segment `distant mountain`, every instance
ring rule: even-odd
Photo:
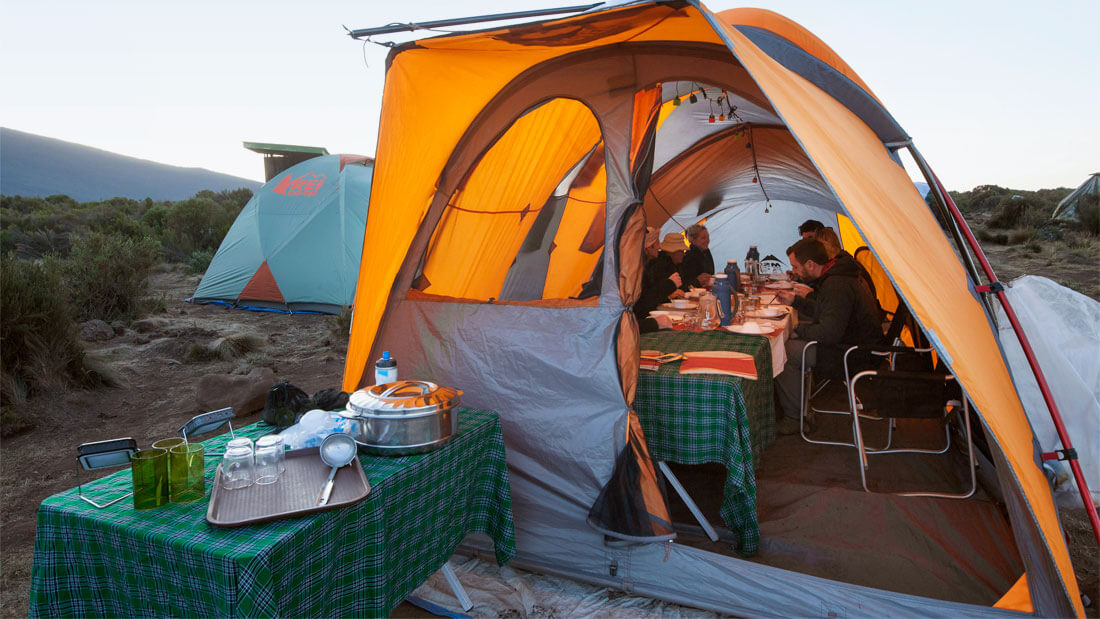
[[[44,197],[63,193],[80,202],[105,200],[116,196],[140,200],[149,197],[155,200],[184,200],[205,189],[216,191],[246,188],[256,191],[263,183],[203,169],[174,166],[117,154],[95,148],[37,135],[0,127],[0,194]]]

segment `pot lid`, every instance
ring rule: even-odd
[[[357,391],[350,395],[347,407],[352,413],[366,415],[405,415],[414,413],[431,412],[449,409],[458,404],[462,392],[456,389],[440,386],[429,381],[407,380],[371,386]]]

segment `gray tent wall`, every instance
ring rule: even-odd
[[[624,219],[643,197],[633,195],[627,152],[634,91],[662,81],[691,80],[714,85],[766,106],[766,99],[726,45],[629,43],[552,59],[521,74],[492,100],[468,129],[439,180],[438,189],[394,283],[370,356],[377,357],[383,349],[395,352],[406,376],[424,376],[465,389],[464,404],[500,412],[508,451],[518,552],[516,565],[715,610],[746,615],[898,615],[1007,616],[1009,611],[918,597],[836,582],[672,544],[609,545],[584,520],[612,470],[615,458],[625,443],[630,411],[623,394],[615,344],[637,333],[621,333],[622,316],[629,311],[618,296],[619,277],[604,276],[598,305],[565,307],[429,301],[408,294],[431,236],[451,195],[483,154],[523,111],[554,97],[578,98],[593,111],[604,134],[607,164],[607,215],[604,241],[603,273],[618,275],[619,230]],[[885,112],[856,95],[849,107],[878,129],[884,141],[904,136]],[[1046,584],[1059,579],[1029,565],[1037,614],[1058,607],[1066,601],[1044,599]],[[827,71],[812,80],[844,101],[848,86]],[[488,551],[484,539],[470,538],[466,547],[474,551]],[[1040,563],[1049,561],[1039,548],[1020,548],[1023,555],[1041,554]],[[1026,505],[1013,523],[1029,523]],[[638,243],[621,251],[641,251]],[[1058,597],[1057,583],[1049,593]]]
[[[1052,213],[1051,219],[1060,219],[1072,221],[1078,219],[1077,206],[1079,202],[1089,196],[1100,196],[1100,173],[1094,173],[1076,189],[1060,201]]]

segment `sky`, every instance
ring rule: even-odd
[[[0,0],[0,125],[172,165],[198,167],[263,181],[262,157],[241,147],[244,141],[322,146],[334,153],[375,154],[386,48],[350,39],[344,29],[584,4],[576,0],[434,1],[383,2],[371,0],[294,3],[281,0],[171,3],[142,1]],[[1043,4],[1013,0],[929,0],[922,2],[779,0],[743,3],[723,0],[705,4],[714,11],[741,6],[762,6],[793,19],[823,40],[861,76],[914,141],[917,148],[949,189],[963,191],[986,183],[1022,189],[1075,187],[1100,167],[1100,39],[1100,0],[1060,0]]]

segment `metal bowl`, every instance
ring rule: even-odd
[[[364,452],[376,455],[399,456],[426,452],[437,448],[448,442],[457,430],[457,412],[452,409],[459,404],[462,392],[456,389],[441,387],[428,381],[408,380],[372,386],[352,393],[343,416],[351,420],[351,433]]]

